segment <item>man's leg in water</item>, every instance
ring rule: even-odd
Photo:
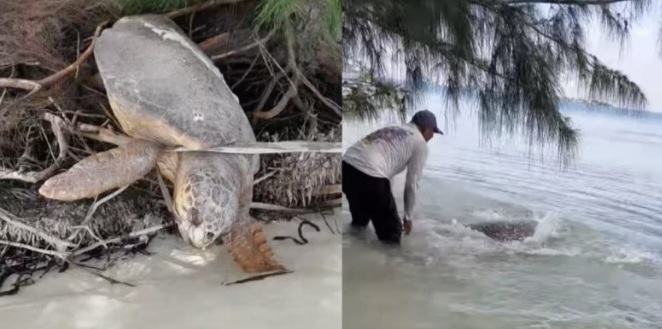
[[[372,196],[376,199],[371,204],[371,209],[370,216],[377,235],[380,240],[381,241],[388,244],[399,244],[402,232],[402,224],[397,211],[397,206],[391,191],[389,180],[383,179],[378,185]]]
[[[343,162],[342,165],[342,189],[348,201],[350,211],[352,218],[351,226],[357,228],[365,228],[369,222],[369,217],[366,208],[367,200],[363,200],[365,186],[369,186],[370,183],[365,181],[367,176],[361,173],[350,165]]]
[[[349,201],[350,211],[352,216],[352,220],[351,225],[356,228],[366,228],[369,222],[369,218],[367,212],[363,208],[358,200],[353,201],[355,202]]]

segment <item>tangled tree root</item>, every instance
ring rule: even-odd
[[[126,143],[127,139],[113,115],[91,54],[96,37],[105,26],[110,26],[120,15],[109,6],[114,0],[91,2],[80,0],[37,0],[24,3],[10,3],[0,17],[0,282],[0,295],[15,293],[47,272],[72,266],[88,271],[113,283],[127,284],[97,273],[123,257],[145,252],[155,232],[170,230],[173,223],[166,195],[159,192],[158,176],[151,175],[123,190],[100,199],[65,203],[44,200],[35,193],[40,182],[94,153],[105,151],[113,144]],[[282,26],[266,26],[260,31],[256,30],[249,18],[255,15],[257,1],[251,0],[210,0],[175,10],[167,14],[212,58],[251,119],[258,140],[262,142],[293,140],[309,142],[340,142],[340,43],[316,40],[316,17],[301,17],[301,13],[289,15]],[[336,187],[340,182],[340,161],[338,156],[318,153],[293,153],[262,156],[260,171],[255,182],[255,207],[285,213],[287,218],[299,213],[336,206],[339,195]],[[93,269],[87,263],[92,260],[105,263],[102,267]],[[319,11],[303,11],[311,16]],[[306,6],[316,3],[305,0]]]

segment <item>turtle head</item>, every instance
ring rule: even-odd
[[[238,218],[238,198],[236,190],[216,177],[205,176],[200,173],[191,173],[185,182],[180,187],[175,189],[174,207],[177,214],[177,225],[183,239],[195,247],[203,249],[215,242],[221,235],[229,232],[233,222]]]

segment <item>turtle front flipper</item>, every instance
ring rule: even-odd
[[[161,149],[157,144],[142,140],[133,140],[125,145],[103,152],[92,155],[80,161],[65,172],[52,177],[45,182],[39,190],[40,194],[47,198],[65,201],[72,201],[80,199],[94,197],[106,191],[130,184],[146,175],[155,165]]]
[[[237,223],[233,226],[228,243],[228,250],[235,260],[245,272],[253,273],[262,272],[285,270],[285,268],[273,259],[273,252],[268,244],[266,235],[263,230],[262,225],[254,221]]]

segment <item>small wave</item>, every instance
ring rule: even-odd
[[[441,222],[433,220],[420,220],[419,226],[422,231],[427,232],[424,239],[417,240],[409,242],[411,247],[426,254],[438,255],[439,250],[445,250],[444,254],[451,254],[467,256],[473,256],[497,253],[516,254],[520,253],[551,256],[556,255],[574,256],[580,253],[579,248],[568,249],[563,246],[557,249],[552,242],[560,237],[562,233],[562,227],[561,222],[555,214],[544,214],[525,218],[519,217],[511,219],[514,221],[533,220],[538,223],[533,235],[521,241],[499,242],[488,237],[481,232],[473,230],[454,217],[450,222]],[[510,220],[508,216],[498,209],[474,211],[473,215],[487,221],[503,221]]]
[[[500,220],[504,219],[504,215],[500,212],[494,209],[480,209],[472,212],[472,214],[476,217],[487,220]]]
[[[501,211],[497,209],[480,209],[472,212],[473,216],[488,222],[493,221],[533,221],[537,222],[537,225],[533,235],[523,240],[523,243],[530,245],[539,245],[560,236],[561,228],[561,222],[558,216],[554,213],[535,214],[524,217],[505,214]],[[457,224],[457,220],[453,218],[453,224]],[[460,233],[467,230],[460,230]],[[483,235],[481,232],[479,235]]]
[[[636,264],[653,262],[656,258],[655,255],[649,252],[632,248],[620,248],[617,250],[612,250],[610,254],[605,257],[604,260],[606,263],[615,264]]]
[[[520,221],[525,220],[534,221],[538,223],[533,235],[521,241],[500,242],[488,237],[481,232],[473,230],[467,226],[468,219],[458,217],[447,221],[431,219],[421,219],[417,224],[417,232],[423,233],[420,238],[404,240],[407,245],[404,249],[404,261],[416,261],[427,266],[431,266],[437,263],[450,262],[463,265],[474,264],[477,258],[505,255],[526,255],[544,257],[577,257],[612,264],[634,264],[659,263],[660,256],[631,246],[617,245],[598,232],[587,227],[561,218],[554,213],[535,213],[525,217],[508,215],[509,211],[501,208],[475,210],[470,213],[471,221],[477,218],[481,221]]]
[[[570,257],[581,256],[583,252],[582,248],[576,245],[554,243],[554,241],[561,239],[565,234],[564,230],[565,228],[561,220],[556,214],[551,213],[547,213],[542,215],[530,218],[538,222],[538,224],[532,236],[524,239],[523,241],[515,241],[503,243],[504,248],[508,253],[544,256],[563,256]]]
[[[561,222],[557,215],[552,213],[548,213],[540,217],[536,216],[532,219],[537,220],[538,224],[534,232],[533,236],[527,238],[522,242],[532,244],[537,244],[539,245],[546,242],[551,239],[559,238],[560,234],[561,226]]]

